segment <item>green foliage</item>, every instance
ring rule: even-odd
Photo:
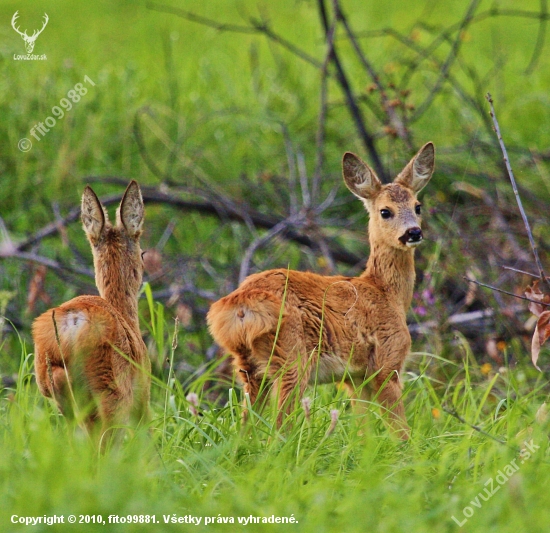
[[[266,408],[243,427],[241,394],[232,388],[222,403],[211,404],[195,383],[192,389],[199,393],[197,413],[189,409],[193,402],[169,371],[165,381],[153,380],[153,419],[147,428],[129,432],[123,445],[101,456],[80,429],[58,414],[49,401],[41,398],[32,380],[32,356],[21,343],[19,382],[4,395],[0,408],[1,440],[0,472],[1,522],[3,530],[24,531],[28,526],[10,524],[11,516],[100,515],[108,522],[109,515],[156,515],[159,526],[128,524],[115,526],[120,531],[182,530],[183,524],[164,524],[163,515],[203,516],[199,530],[224,531],[239,527],[215,522],[204,527],[204,517],[248,517],[295,516],[297,525],[249,524],[252,531],[351,531],[456,531],[453,516],[463,523],[467,505],[475,511],[465,527],[470,531],[528,531],[546,531],[546,497],[549,475],[548,418],[537,412],[546,395],[538,388],[531,392],[525,383],[519,384],[509,368],[486,377],[467,355],[464,367],[429,354],[418,354],[420,374],[409,373],[404,393],[413,434],[408,444],[395,441],[388,433],[376,404],[368,405],[365,421],[352,413],[347,401],[333,386],[316,387],[309,414],[299,406],[290,416],[282,432],[275,430],[276,413]],[[487,488],[491,477],[498,491],[478,508],[469,503]],[[436,366],[450,375],[447,383],[431,378],[426,371],[428,366]],[[513,461],[520,469],[499,485],[495,478]],[[70,525],[36,526],[36,531],[67,531]],[[540,446],[527,457],[524,442]],[[106,530],[104,525],[87,525],[86,531]],[[213,367],[198,381],[213,380]],[[445,412],[453,408],[467,424]],[[335,424],[333,411],[339,414]]]

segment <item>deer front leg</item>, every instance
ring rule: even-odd
[[[403,367],[404,361],[411,348],[411,339],[407,327],[401,330],[380,339],[374,354],[374,367],[373,390],[379,403],[387,413],[390,428],[397,437],[403,440],[409,440],[410,429],[406,420],[404,405],[402,399],[402,387],[399,374]]]
[[[350,377],[343,382],[343,386],[346,391],[349,398],[350,398],[353,412],[358,415],[364,415],[368,409],[368,404],[372,397],[372,392],[368,384],[354,382]]]
[[[379,403],[388,413],[389,421],[389,425],[394,434],[402,440],[409,440],[410,430],[406,420],[404,405],[402,399],[402,387],[400,382],[398,373],[394,370],[389,380],[384,384],[389,374],[382,372],[378,373],[374,379],[374,383]]]

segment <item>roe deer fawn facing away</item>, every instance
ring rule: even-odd
[[[113,425],[135,422],[147,418],[150,392],[150,360],[139,329],[138,314],[138,293],[142,284],[143,266],[139,241],[143,226],[144,206],[138,184],[133,180],[128,186],[117,211],[116,225],[110,224],[106,211],[91,188],[87,185],[82,196],[82,223],[92,249],[96,283],[101,296],[80,296],[44,313],[34,321],[32,330],[35,348],[35,368],[38,387],[43,395],[54,399],[64,414],[70,414],[77,408],[86,414],[86,424],[91,430],[97,417],[101,422],[101,436]]]
[[[363,383],[370,375],[369,389],[373,384],[381,405],[389,410],[390,424],[400,438],[408,439],[409,431],[401,398],[400,372],[412,344],[406,322],[406,313],[411,303],[415,279],[414,249],[423,239],[420,223],[421,206],[416,195],[430,180],[434,167],[434,147],[431,142],[424,145],[392,183],[383,185],[372,169],[351,152],[343,156],[343,177],[349,190],[363,201],[369,213],[370,254],[365,271],[360,277],[324,276],[308,272],[277,269],[251,275],[234,292],[212,304],[207,318],[213,338],[233,356],[233,363],[253,404],[257,399],[263,379],[272,385],[272,393],[278,397],[279,425],[284,411],[290,411],[289,397],[295,389],[301,398],[308,383],[342,380],[355,401],[359,385],[361,400],[369,399],[369,393]]]

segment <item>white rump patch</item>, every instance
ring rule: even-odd
[[[59,331],[59,335],[72,343],[78,336],[82,329],[88,322],[87,314],[82,311],[69,311],[64,316],[60,324],[58,324]]]

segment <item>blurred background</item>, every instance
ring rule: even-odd
[[[356,152],[386,180],[393,178],[427,140],[436,145],[436,174],[422,195],[426,241],[417,251],[417,286],[409,320],[414,341],[410,369],[425,351],[443,358],[429,370],[441,377],[469,351],[485,377],[517,367],[518,380],[536,379],[530,360],[534,321],[524,301],[465,281],[464,276],[521,296],[533,277],[503,267],[538,273],[492,125],[486,93],[490,91],[542,262],[548,266],[548,198],[550,190],[550,67],[547,1],[499,1],[387,0],[383,2],[306,0],[167,2],[2,1],[0,8],[0,313],[0,372],[4,387],[13,383],[20,359],[19,335],[29,346],[31,321],[46,309],[80,294],[95,293],[91,254],[78,217],[83,186],[90,184],[112,212],[131,178],[140,183],[147,206],[142,247],[154,305],[142,298],[143,331],[158,376],[165,372],[174,318],[179,320],[174,364],[178,378],[189,386],[221,357],[204,326],[209,303],[233,290],[248,273],[281,266],[350,276],[360,274],[368,257],[367,214],[341,182],[341,156],[346,151]],[[15,26],[29,35],[42,27],[44,12],[50,19],[36,40],[33,53],[47,59],[23,60],[26,44],[10,23],[18,10]],[[549,368],[542,351],[540,365]]]

